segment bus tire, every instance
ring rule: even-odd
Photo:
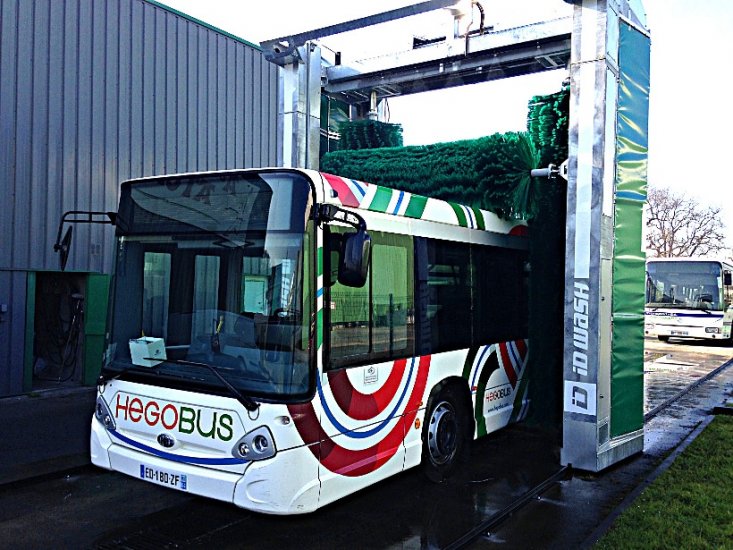
[[[445,385],[430,399],[423,429],[422,467],[425,474],[432,482],[440,483],[453,474],[460,465],[467,462],[471,437],[470,426],[470,418],[464,401],[454,386]]]
[[[658,336],[658,340],[659,340],[663,342],[668,342],[670,338],[669,336]]]

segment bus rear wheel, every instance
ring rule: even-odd
[[[452,474],[458,468],[460,464],[466,462],[469,449],[470,438],[469,427],[470,422],[467,415],[464,402],[459,397],[455,389],[449,386],[442,388],[430,402],[423,430],[423,445],[422,460],[423,470],[428,478],[435,482],[441,482]]]

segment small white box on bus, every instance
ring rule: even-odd
[[[141,338],[129,340],[130,353],[132,364],[145,367],[152,367],[157,365],[166,359],[166,354],[164,341],[162,338],[148,337],[141,337]]]

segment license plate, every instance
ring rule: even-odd
[[[671,335],[683,336],[687,336],[689,334],[688,331],[678,331],[672,330],[671,333]]]
[[[140,468],[140,478],[147,481],[161,485],[178,489],[183,491],[187,491],[187,475],[151,467],[141,463]]]

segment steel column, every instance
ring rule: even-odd
[[[639,327],[641,339],[630,333],[630,342],[614,336],[614,314],[624,309],[623,302],[635,298],[614,288],[618,210],[617,177],[620,169],[617,125],[619,120],[618,101],[619,94],[618,39],[620,18],[639,20],[625,0],[580,0],[575,4],[570,73],[571,93],[566,243],[563,432],[562,463],[590,471],[598,471],[643,449],[643,424],[619,434],[612,434],[612,355],[621,346],[640,347],[638,370],[643,368],[643,326]],[[633,205],[630,215],[641,220],[642,195],[641,201]],[[646,148],[642,153],[644,168],[642,176],[645,180]]]
[[[308,43],[298,49],[299,59],[283,66],[279,83],[278,134],[280,142],[279,147],[282,167],[310,168],[317,169],[319,161],[320,133],[321,67],[321,49],[314,44]]]

